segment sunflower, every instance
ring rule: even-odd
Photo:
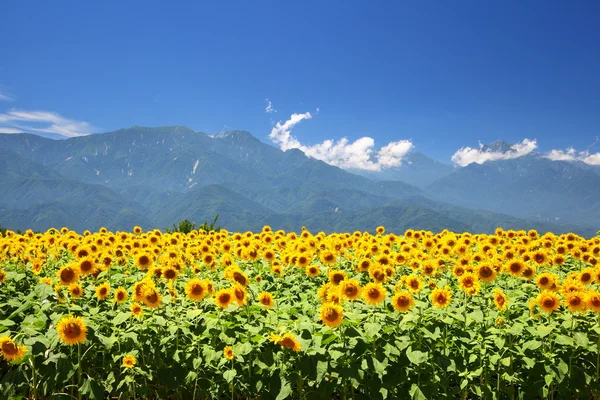
[[[504,325],[505,321],[503,317],[498,317],[495,322],[497,323],[495,324],[502,326],[500,325]]]
[[[430,298],[432,302],[434,307],[439,308],[445,308],[450,304],[453,293],[447,286],[443,288],[435,288],[430,295]]]
[[[228,360],[233,360],[235,356],[234,352],[232,347],[228,346],[227,345],[224,349],[224,357]]]
[[[88,256],[83,258],[79,260],[78,265],[80,273],[86,275],[92,274],[96,269],[95,264],[93,258],[92,258]]]
[[[531,265],[526,265],[521,272],[521,276],[527,279],[532,280],[536,273],[536,267]]]
[[[320,315],[321,321],[328,326],[333,328],[341,324],[343,319],[344,313],[343,308],[335,304],[325,303],[321,306]]]
[[[284,335],[280,337],[277,343],[278,344],[284,347],[292,350],[296,352],[302,351],[301,350],[301,345],[293,335],[289,333],[285,333]]]
[[[119,287],[115,290],[114,297],[114,301],[120,304],[127,300],[128,296],[127,292],[123,287]]]
[[[261,292],[258,297],[258,301],[263,305],[267,307],[272,307],[274,304],[274,299],[271,293],[267,292]]]
[[[139,303],[135,302],[130,306],[130,310],[132,314],[135,318],[139,318],[141,317],[143,313],[143,309],[141,305]]]
[[[140,281],[135,283],[133,286],[133,292],[135,301],[139,301],[137,302],[143,301],[146,288],[150,287],[154,287],[154,282],[148,278],[144,278],[144,279]]]
[[[110,290],[110,285],[107,281],[96,287],[96,296],[98,300],[102,300],[106,299],[109,294]]]
[[[17,345],[11,340],[9,336],[0,337],[0,352],[5,360],[10,361],[20,361],[24,357],[27,350],[25,346]]]
[[[586,296],[586,303],[587,307],[597,313],[600,313],[600,293],[597,291],[589,291]]]
[[[499,310],[503,311],[507,308],[508,302],[506,295],[503,293],[501,289],[497,288],[494,291],[493,296],[494,302],[496,306]]]
[[[497,272],[495,268],[493,268],[489,265],[484,263],[485,264],[481,264],[476,267],[476,272],[479,279],[483,282],[487,283],[493,281],[497,276]]]
[[[52,278],[42,278],[41,277],[40,282],[48,285],[52,285],[53,283],[53,282]]]
[[[479,293],[481,287],[476,275],[470,272],[465,272],[459,279],[459,286],[466,294],[470,296]]]
[[[565,294],[565,299],[564,304],[570,311],[575,312],[582,312],[586,310],[586,303],[585,292],[573,291]]]
[[[545,251],[539,250],[531,254],[531,258],[536,264],[540,265],[544,264],[548,262],[548,256]]]
[[[238,305],[239,306],[244,306],[247,302],[247,291],[244,286],[238,283],[236,283],[234,287],[232,289],[233,295],[233,299]]]
[[[0,283],[4,282],[6,278],[6,272],[2,269],[0,269]]]
[[[135,265],[140,269],[142,270],[146,270],[151,266],[153,262],[152,257],[147,254],[143,253],[140,253],[135,256],[134,261]]]
[[[208,290],[204,281],[198,278],[192,278],[186,283],[185,288],[186,295],[188,299],[196,301],[200,301],[204,299],[208,294]]]
[[[363,291],[363,298],[368,304],[375,305],[379,304],[383,302],[387,296],[387,292],[385,288],[379,283],[374,283],[372,282],[365,285]]]
[[[413,274],[411,274],[405,277],[405,287],[412,292],[415,293],[419,292],[423,287],[424,286],[424,282],[422,278],[417,275]]]
[[[167,266],[167,267],[163,269],[163,277],[167,280],[171,281],[177,278],[178,274],[178,273],[177,269],[172,266]]]
[[[136,235],[138,235],[142,233],[142,228],[139,226],[134,226],[133,231]]]
[[[345,271],[337,270],[330,270],[328,274],[329,280],[335,285],[339,285],[343,280],[347,279],[346,273]]]
[[[376,228],[376,232],[380,235],[383,235],[385,231],[385,227],[383,226],[379,226]]]
[[[549,290],[545,290],[536,297],[536,301],[539,307],[544,311],[548,313],[551,313],[556,310],[560,307],[560,300],[559,296],[554,292]]]
[[[226,308],[233,301],[233,297],[234,297],[231,289],[221,289],[215,294],[214,298],[216,305],[220,308]]]
[[[513,260],[507,264],[507,272],[512,275],[515,276],[519,276],[524,268],[524,264],[521,261],[517,260]]]
[[[361,289],[359,281],[355,279],[349,279],[343,281],[341,285],[341,293],[343,297],[349,300],[355,300],[361,297]]]
[[[69,285],[69,291],[70,295],[74,298],[80,298],[83,294],[83,290],[81,286],[77,283],[73,283]]]
[[[407,291],[398,291],[394,296],[392,300],[392,304],[395,310],[401,312],[406,312],[410,310],[414,305],[414,299],[411,293]]]
[[[56,329],[62,342],[69,345],[75,345],[73,344],[83,343],[86,339],[87,328],[82,318],[70,316],[63,317],[57,324]]]
[[[461,277],[465,272],[465,268],[464,266],[459,264],[459,265],[454,266],[452,272],[455,277]]]
[[[589,268],[585,268],[580,272],[579,276],[579,280],[582,284],[586,285],[594,281],[595,272],[594,268],[587,267]]]
[[[358,270],[361,271],[365,272],[369,270],[371,266],[371,260],[368,258],[363,258],[358,264]]]
[[[57,274],[61,284],[68,285],[77,281],[78,280],[79,272],[76,264],[69,264],[69,265],[62,267]]]
[[[326,250],[319,253],[319,257],[322,263],[325,264],[331,264],[335,262],[336,258],[335,254],[329,250]]]
[[[310,265],[305,268],[305,274],[310,277],[315,277],[319,275],[320,273],[320,269],[315,265]]]
[[[368,271],[371,278],[372,279],[376,282],[377,282],[381,283],[386,281],[387,277],[385,270],[382,265],[376,264],[372,264]]]
[[[550,290],[551,288],[556,286],[557,278],[555,274],[548,272],[547,272],[539,274],[536,278],[536,284],[540,289],[545,290]]]
[[[143,300],[144,304],[151,308],[155,308],[160,306],[162,299],[162,298],[159,292],[153,287],[147,287],[144,291]]]
[[[331,286],[327,292],[326,296],[325,301],[329,303],[341,305],[344,299],[341,290],[340,286]]]
[[[133,368],[135,365],[137,360],[136,360],[135,356],[131,355],[132,354],[128,354],[124,356],[122,360],[122,367],[129,368]]]

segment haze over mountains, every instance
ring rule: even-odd
[[[0,225],[11,228],[44,230],[50,227],[68,226],[79,231],[104,227],[114,230],[129,230],[134,224],[147,228],[165,228],[186,217],[198,223],[220,214],[220,224],[230,230],[257,230],[267,223],[276,229],[297,230],[304,226],[311,230],[338,231],[371,230],[383,224],[389,231],[402,232],[408,228],[438,231],[446,228],[457,231],[490,232],[496,227],[561,232],[571,231],[590,236],[600,228],[600,174],[597,167],[563,161],[552,161],[537,155],[456,167],[438,162],[420,153],[409,153],[401,166],[377,171],[346,171],[306,156],[299,150],[282,151],[257,139],[248,132],[238,130],[211,136],[182,126],[151,128],[137,126],[108,133],[59,140],[28,134],[0,134],[0,184],[4,191],[0,199]],[[497,151],[510,145],[497,141],[492,146]]]

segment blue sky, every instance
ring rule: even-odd
[[[267,143],[275,122],[285,123],[293,113],[312,115],[294,126],[290,133],[307,148],[327,140],[373,138],[375,150],[391,142],[410,141],[414,149],[446,163],[459,148],[501,139],[514,143],[536,138],[538,152],[573,147],[578,151],[599,151],[600,145],[593,146],[600,134],[600,7],[599,1],[455,2],[348,1],[282,2],[271,1],[215,2],[69,2],[4,2],[0,7],[0,99],[0,127],[55,125],[87,132],[104,132],[134,125],[154,126],[183,125],[212,134],[231,129],[246,129]],[[53,112],[18,122],[11,112]],[[265,113],[266,97],[277,112]]]

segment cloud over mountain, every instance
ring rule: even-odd
[[[507,149],[493,148],[487,147],[480,143],[479,148],[465,147],[459,149],[450,159],[459,166],[466,166],[472,163],[482,164],[488,161],[504,160],[517,158],[525,156],[534,151],[537,147],[537,140],[535,139],[531,140],[526,138],[522,142],[512,145]]]
[[[269,137],[274,143],[278,144],[281,150],[296,149],[303,151],[306,155],[344,169],[358,169],[374,171],[401,165],[403,159],[414,146],[410,140],[403,140],[391,142],[377,150],[375,148],[375,140],[370,137],[362,137],[352,142],[345,137],[338,140],[327,139],[320,143],[313,145],[305,145],[292,135],[291,129],[303,120],[312,118],[311,112],[307,112],[303,114],[292,114],[286,122],[278,122],[272,129]]]

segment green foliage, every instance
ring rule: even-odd
[[[218,232],[221,230],[221,226],[215,226],[219,216],[218,213],[210,224],[207,220],[196,228],[196,224],[191,221],[187,218],[181,221],[177,224],[173,224],[173,226],[170,230],[168,227],[165,231],[168,233],[173,233],[178,232],[182,233],[187,234],[194,230],[209,232],[214,231]]]

